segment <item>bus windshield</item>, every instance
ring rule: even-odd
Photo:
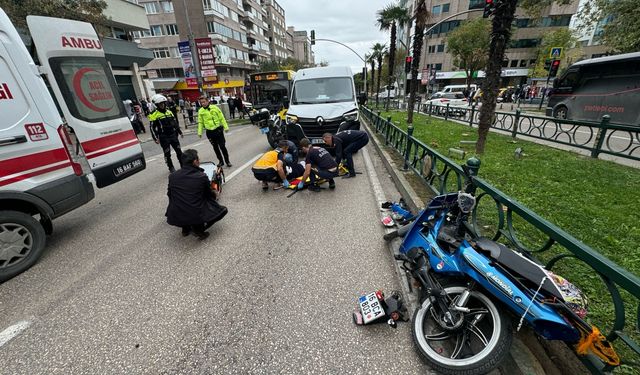
[[[353,85],[350,77],[333,77],[331,78],[322,78],[296,81],[293,93],[292,104],[308,104],[327,103],[350,102],[354,101]]]
[[[273,111],[277,111],[283,105],[288,102],[291,93],[292,77],[293,72],[287,71],[280,71],[278,72],[255,73],[251,75],[251,83],[250,92],[253,103],[253,107],[257,109],[266,108]]]

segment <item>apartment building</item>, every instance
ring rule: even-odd
[[[598,22],[591,24],[584,20],[578,17],[573,17],[569,26],[569,27],[577,37],[582,53],[581,58],[593,58],[611,54],[611,49],[606,45],[602,44],[601,38],[603,34],[605,25],[613,20],[611,15],[607,15]],[[580,0],[578,8],[578,16],[586,5],[595,6],[595,0]]]
[[[105,25],[107,32],[103,37],[102,42],[105,56],[113,71],[120,96],[123,100],[147,97],[150,93],[146,84],[146,74],[140,69],[153,60],[152,50],[141,48],[133,41],[133,34],[150,29],[143,6],[123,0],[106,0],[107,5],[103,13],[108,20]]]
[[[529,70],[536,62],[538,48],[544,35],[555,30],[569,27],[572,17],[577,12],[579,0],[575,0],[571,4],[562,6],[555,3],[545,9],[539,17],[533,17],[529,15],[521,8],[517,9],[514,25],[515,29],[509,47],[506,51],[502,74],[503,78],[502,86],[523,84],[527,82]],[[425,38],[420,63],[420,71],[427,69],[434,69],[436,73],[435,85],[439,87],[449,84],[464,83],[466,79],[466,73],[453,64],[453,56],[447,52],[446,40],[448,33],[454,30],[465,20],[482,16],[485,0],[427,0],[426,3],[431,13],[431,17],[427,28],[454,14],[469,10],[479,10],[461,15],[436,26]],[[421,91],[425,91],[425,85],[421,85]],[[406,4],[410,9],[414,4]],[[477,75],[481,77],[485,74],[481,72]]]
[[[310,66],[315,66],[314,56],[307,31],[297,31],[291,26],[287,29],[293,34],[293,57],[298,60]]]
[[[269,16],[268,9],[281,10],[272,12],[282,16],[278,22],[284,24],[284,12],[274,0],[181,0],[174,1],[155,0],[137,0],[138,4],[145,6],[150,30],[137,33],[136,40],[144,47],[152,49],[155,59],[145,67],[147,74],[151,77],[155,91],[178,97],[187,97],[194,100],[200,93],[197,87],[189,86],[185,78],[177,42],[198,38],[211,38],[215,51],[215,68],[217,75],[203,81],[203,91],[212,96],[223,95],[234,95],[243,96],[249,73],[257,69],[260,61],[273,58],[270,35],[280,36]],[[278,39],[272,36],[279,53],[286,52],[285,37]],[[195,49],[192,43],[191,49],[194,54]]]
[[[290,56],[287,50],[286,38],[287,38],[285,15],[284,9],[274,0],[264,0],[264,7],[267,12],[268,37],[272,56],[272,59],[277,60],[285,59]]]

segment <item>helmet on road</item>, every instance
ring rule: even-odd
[[[163,95],[159,94],[155,94],[152,98],[152,102],[157,105],[164,102],[167,102],[167,98]]]

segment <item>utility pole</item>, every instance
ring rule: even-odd
[[[365,94],[367,91],[367,64],[366,60],[362,57],[354,50],[350,47],[340,42],[334,40],[326,39],[316,39],[315,37],[315,33],[312,29],[313,35],[313,40],[315,45],[315,41],[323,41],[335,43],[340,45],[350,50],[351,51],[363,62],[364,66],[364,84],[363,84]]]
[[[198,90],[202,94],[204,93],[203,86],[203,81],[202,76],[200,70],[200,66],[196,48],[194,40],[194,37],[189,17],[187,13],[187,9],[186,0],[182,0],[183,5],[184,9],[185,18],[187,22],[188,30],[188,40],[191,51],[191,54],[197,81]]]

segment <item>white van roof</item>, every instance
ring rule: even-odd
[[[322,67],[302,69],[296,72],[293,78],[294,80],[309,79],[321,78],[328,77],[352,77],[353,75],[351,68],[344,66],[337,66],[335,67]]]

